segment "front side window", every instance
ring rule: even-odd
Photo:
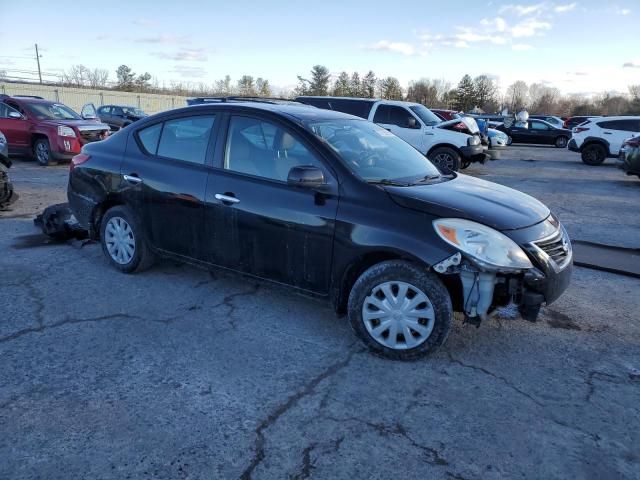
[[[111,108],[112,107],[106,106],[98,108],[98,113],[101,114],[110,114]]]
[[[14,112],[21,113],[17,111],[17,110],[3,102],[0,102],[0,118],[10,118],[9,113],[13,111]]]
[[[321,168],[321,163],[298,138],[278,125],[256,118],[236,116],[231,118],[225,151],[224,169],[279,181],[286,182],[290,169],[296,166],[315,166]]]
[[[171,120],[165,122],[162,131],[156,155],[168,158],[186,161],[193,163],[204,165],[206,162],[206,153],[211,132],[214,124],[215,116],[198,116],[188,117]]]
[[[123,115],[123,111],[122,108],[118,107],[112,107],[112,115],[119,116]]]
[[[427,126],[434,126],[441,123],[440,119],[430,110],[422,105],[414,105],[409,107]],[[454,113],[451,116],[452,119],[457,119],[462,118],[460,114]]]
[[[440,177],[438,169],[423,155],[409,144],[385,129],[365,120],[355,120],[342,119],[311,122],[307,125],[313,133],[327,143],[338,155],[346,166],[358,176],[368,182],[392,181],[410,183],[433,177]]]

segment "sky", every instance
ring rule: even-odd
[[[210,84],[228,74],[234,81],[244,74],[267,78],[275,89],[293,89],[298,75],[306,76],[313,65],[324,64],[334,76],[343,70],[364,74],[371,69],[379,77],[396,76],[405,88],[409,81],[424,78],[444,79],[455,85],[464,74],[493,76],[504,91],[515,79],[557,86],[563,93],[626,92],[628,85],[640,83],[640,0],[534,1],[405,0],[399,3],[352,0],[314,2],[286,1],[136,1],[96,3],[90,8],[71,1],[0,0],[0,69],[12,76],[37,79],[34,43],[39,43],[41,67],[49,80],[74,64],[107,69],[113,81],[117,67],[124,63],[137,73],[148,72],[168,87],[171,81]]]

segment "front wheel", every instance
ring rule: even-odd
[[[413,360],[431,353],[445,342],[452,325],[452,304],[447,290],[436,275],[408,261],[393,260],[380,263],[368,269],[358,278],[349,295],[348,308],[349,321],[355,333],[368,348],[375,353],[391,359],[402,360]]]
[[[137,218],[127,206],[115,206],[108,210],[102,218],[100,234],[100,238],[103,251],[112,266],[124,273],[130,273],[148,268],[154,262],[153,254],[148,246],[140,223]]]
[[[556,148],[564,148],[567,146],[568,142],[568,137],[564,136],[560,136],[556,138],[555,143]]]
[[[442,173],[448,173],[452,171],[457,171],[460,169],[461,161],[461,156],[457,151],[449,147],[439,147],[429,153],[428,158]]]
[[[50,145],[48,139],[44,138],[40,138],[35,142],[34,147],[34,155],[38,163],[42,166],[47,166],[52,163],[52,159]]]

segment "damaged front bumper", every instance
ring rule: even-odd
[[[461,309],[465,315],[466,321],[479,326],[482,320],[486,320],[495,309],[512,304],[516,305],[523,319],[530,321],[536,321],[541,305],[549,305],[559,298],[569,285],[572,273],[573,261],[573,253],[569,239],[563,227],[553,219],[544,222],[548,225],[540,225],[514,232],[511,236],[520,239],[519,244],[532,261],[533,268],[517,271],[503,271],[482,269],[470,259],[463,257],[459,252],[435,265],[433,269],[438,273],[444,275],[458,275],[462,291],[462,302]],[[536,234],[536,241],[521,241],[525,237],[531,238],[532,229]],[[556,226],[555,231],[549,234],[549,226]]]

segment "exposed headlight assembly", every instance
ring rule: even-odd
[[[522,249],[512,240],[498,231],[486,226],[469,220],[453,218],[434,219],[433,224],[436,232],[444,241],[456,248],[479,267],[486,270],[497,271],[508,271],[528,269],[533,267],[529,259]]]
[[[76,135],[73,129],[67,126],[58,126],[58,135],[64,137],[76,137]]]
[[[469,146],[476,146],[481,144],[481,138],[476,135],[471,135],[467,142]]]

